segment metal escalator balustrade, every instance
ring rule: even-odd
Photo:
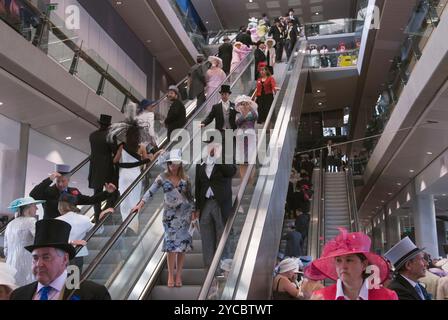
[[[199,254],[201,249],[186,254],[186,262],[184,272],[184,286],[175,290],[168,288],[166,281],[166,268],[164,268],[164,254],[155,253],[156,257],[152,257],[142,276],[128,298],[131,299],[151,299],[156,300],[167,299],[190,300],[200,298],[199,291],[208,293],[209,289],[209,283],[223,283],[224,278],[219,276],[215,278],[216,263],[218,265],[222,254],[228,259],[234,254],[237,243],[246,219],[247,210],[250,206],[255,187],[248,181],[253,173],[253,180],[257,181],[259,173],[252,164],[252,169],[249,169],[241,184],[240,179],[235,177],[232,181],[233,187],[234,203],[231,216],[228,219],[223,235],[219,244],[213,262],[205,279],[206,271],[203,267],[202,254]],[[263,137],[272,125],[275,116],[268,118],[264,126],[264,131]],[[208,298],[215,299],[219,298],[218,292],[211,292]],[[282,67],[275,71],[277,75],[282,74]],[[273,109],[270,115],[276,114]],[[193,241],[199,241],[198,237]],[[280,86],[282,81],[278,81]]]
[[[132,253],[138,254],[138,249],[143,249],[145,258],[150,257],[154,247],[157,243],[155,239],[150,239],[148,243],[143,241],[148,234],[147,230],[151,229],[151,236],[158,233],[151,228],[155,225],[162,227],[161,218],[161,214],[163,207],[163,194],[159,193],[152,201],[147,204],[140,214],[134,213],[130,214],[126,220],[116,229],[114,234],[106,243],[103,249],[99,252],[98,256],[87,262],[92,264],[85,271],[83,275],[83,279],[90,279],[110,285],[122,268],[129,267],[131,263],[136,263],[140,260],[133,258]],[[239,79],[244,78],[250,78],[253,64],[253,56],[249,54],[226,80],[226,82],[232,82],[232,89],[235,93],[239,87],[244,88],[246,85]],[[200,121],[204,120],[207,114],[210,101],[214,101],[213,96],[218,95],[219,87],[202,107],[198,108],[190,118],[185,128],[194,138],[200,131],[196,126],[198,123],[192,121]],[[129,195],[133,188],[145,178],[150,173],[152,179],[162,172],[162,168],[156,166],[153,162],[131,186],[123,195],[122,199]],[[128,226],[132,223],[134,219],[139,219],[139,226],[143,226],[136,237],[129,237],[124,234]],[[188,148],[192,147],[189,141],[183,141],[178,145],[176,141],[178,137],[174,137],[171,143],[167,146],[166,150],[169,151],[171,147],[177,147]],[[190,177],[194,176],[194,166],[189,166],[187,170]],[[140,274],[135,270],[129,273],[132,275]],[[131,279],[125,279],[128,285],[133,282]],[[141,266],[133,266],[139,269]]]

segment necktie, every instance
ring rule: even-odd
[[[425,296],[419,284],[418,283],[415,287],[415,288],[417,292],[421,298],[422,300],[426,300],[425,297]]]
[[[48,295],[51,289],[51,287],[49,286],[45,286],[47,287],[43,287],[40,291],[40,300],[49,300],[49,299]]]

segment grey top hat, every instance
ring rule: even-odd
[[[62,164],[59,164],[55,165],[55,171],[61,174],[61,175],[65,175],[70,174],[71,170],[69,165]]]
[[[426,248],[420,249],[414,244],[409,237],[405,237],[388,251],[383,256],[388,259],[394,267],[397,271],[408,261],[424,250]]]

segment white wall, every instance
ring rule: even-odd
[[[147,76],[108,35],[100,26],[76,0],[55,0],[51,3],[58,3],[57,9],[51,16],[57,15],[60,19],[65,20],[65,10],[67,6],[74,5],[78,6],[80,13],[80,30],[73,31],[79,37],[77,43],[79,46],[83,40],[82,49],[90,54],[90,51],[94,51],[136,90],[145,98],[147,95]]]

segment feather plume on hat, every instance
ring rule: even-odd
[[[137,116],[137,112],[138,108],[137,104],[133,103],[129,103],[125,108],[124,112],[125,118],[124,122],[114,123],[110,126],[107,137],[108,142],[112,143],[117,140],[119,141],[126,142],[126,138],[128,130],[134,128],[138,130],[139,139],[139,143],[144,144],[155,144],[155,137],[152,136],[150,132],[150,126],[148,122],[141,119]]]

